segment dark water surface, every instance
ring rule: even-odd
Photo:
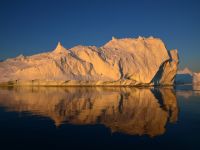
[[[131,149],[200,149],[200,88],[197,86],[178,86],[180,87],[150,88],[115,88],[111,87],[107,88],[80,88],[70,87],[66,88],[52,87],[36,87],[0,88],[0,149],[53,149]]]

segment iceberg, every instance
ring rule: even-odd
[[[166,48],[164,43],[160,39],[151,37],[147,38],[142,37],[136,38],[128,38],[118,39],[113,37],[110,41],[101,47],[91,46],[85,46],[79,45],[68,49],[64,48],[60,42],[55,49],[51,51],[30,56],[25,56],[21,55],[15,58],[8,59],[0,63],[0,84],[12,86],[18,85],[39,86],[141,86],[164,85],[173,85],[177,71],[179,60],[177,50],[168,51]]]
[[[175,79],[176,84],[192,84],[193,80],[193,73],[190,69],[186,67],[187,68],[185,68],[182,70],[177,71],[176,80]]]
[[[200,85],[200,73],[193,73],[193,84],[197,84]]]
[[[182,70],[177,71],[176,79],[175,80],[176,84],[199,84],[200,86],[200,73],[194,72],[193,72],[188,68],[187,67]]]

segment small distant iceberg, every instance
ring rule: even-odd
[[[177,73],[175,83],[178,84],[192,84],[193,80],[193,73],[190,69],[186,67],[187,68],[182,69],[184,70],[179,70]]]
[[[200,85],[200,73],[193,73],[193,84],[197,84]]]
[[[175,81],[176,84],[199,84],[200,86],[200,73],[197,73],[192,71],[188,68],[187,67],[182,70],[177,71],[177,73]]]

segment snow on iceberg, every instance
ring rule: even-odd
[[[137,85],[141,86],[158,85],[173,85],[176,74],[179,61],[177,50],[168,51],[161,39],[151,37],[147,38],[141,37],[138,38],[130,38],[118,39],[114,38],[110,41],[101,47],[89,46],[78,46],[68,49],[64,48],[59,42],[57,47],[53,51],[29,56],[22,56],[0,62],[0,81],[1,85],[30,85],[34,86],[43,85],[65,86],[80,85],[94,85],[116,86],[120,85],[127,86],[125,85],[133,86]]]

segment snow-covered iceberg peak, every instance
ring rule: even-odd
[[[176,73],[179,74],[187,74],[192,75],[194,73],[187,67],[182,70],[180,70]]]
[[[67,51],[67,49],[62,46],[61,42],[58,42],[57,47],[52,51],[55,53],[63,53]]]

